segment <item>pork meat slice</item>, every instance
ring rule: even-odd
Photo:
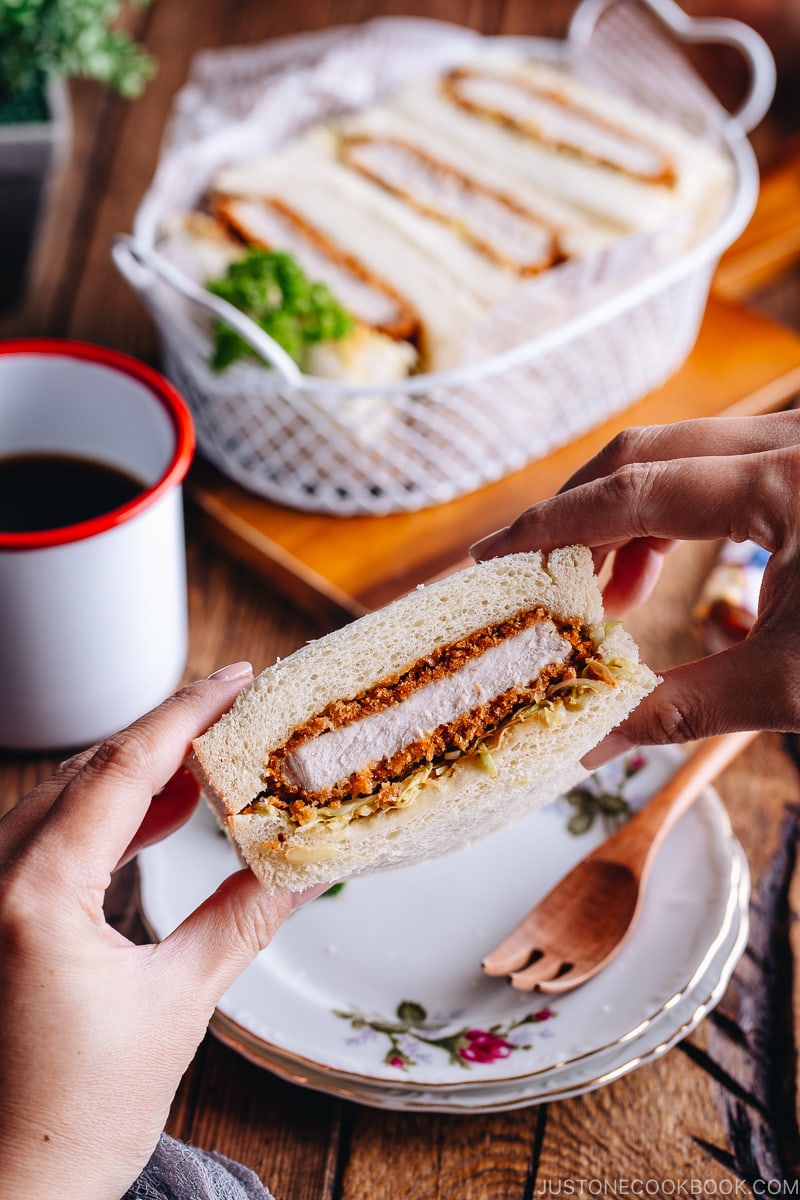
[[[402,702],[373,713],[359,720],[322,733],[301,744],[286,756],[281,771],[285,783],[311,793],[330,788],[368,765],[386,759],[441,726],[450,724],[462,715],[515,687],[524,687],[534,682],[545,667],[562,663],[569,658],[572,646],[550,620],[543,620],[493,646],[461,668],[416,690]]]

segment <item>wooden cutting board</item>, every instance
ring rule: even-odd
[[[555,492],[571,473],[625,426],[670,422],[696,416],[761,413],[785,406],[800,390],[800,336],[738,306],[712,296],[696,347],[680,371],[663,386],[608,422],[552,454],[480,490],[442,506],[410,514],[343,517],[300,512],[265,501],[225,478],[204,461],[195,462],[187,482],[188,497],[203,528],[223,547],[256,568],[273,585],[331,628],[376,607],[417,585],[467,563],[467,547],[479,537],[509,522],[526,506]]]

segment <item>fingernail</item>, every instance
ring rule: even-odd
[[[610,734],[581,760],[582,765],[589,771],[593,771],[615,758],[633,749],[634,743],[623,733],[616,731]]]
[[[217,670],[208,676],[208,680],[224,681],[224,682],[244,679],[252,676],[253,672],[252,665],[246,661],[242,661],[224,667]]]
[[[473,558],[478,559],[487,556],[495,544],[500,542],[507,532],[507,526],[490,534],[476,542],[469,549],[469,553]]]

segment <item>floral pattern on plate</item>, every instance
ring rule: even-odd
[[[627,786],[647,765],[647,756],[638,751],[622,758],[616,765],[617,770],[607,768],[604,772],[596,772],[584,783],[568,790],[562,799],[575,810],[567,822],[567,831],[574,836],[584,835],[593,827],[596,818],[600,818],[604,831],[608,835],[616,831],[634,812],[626,794]]]
[[[357,1036],[347,1039],[349,1044],[361,1044],[374,1038],[387,1038],[389,1044],[383,1059],[383,1063],[400,1070],[406,1070],[421,1061],[430,1061],[429,1049],[437,1049],[448,1055],[450,1063],[463,1069],[495,1062],[508,1057],[514,1050],[531,1050],[530,1038],[534,1027],[557,1016],[547,1005],[509,1021],[495,1024],[486,1029],[463,1026],[454,1030],[447,1020],[431,1020],[423,1006],[417,1002],[405,1000],[398,1005],[393,1019],[377,1016],[368,1016],[356,1010],[348,1011],[334,1010],[335,1015],[349,1022]]]

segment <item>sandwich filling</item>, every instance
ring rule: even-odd
[[[361,262],[337,248],[327,237],[281,200],[270,198],[256,199],[218,196],[215,203],[215,214],[248,244],[290,253],[310,278],[325,283],[350,314],[371,328],[396,340],[416,341],[419,337],[419,320],[413,309],[391,286],[368,270]]]
[[[294,823],[303,825],[358,800],[358,817],[381,808],[400,806],[413,778],[446,772],[464,755],[489,756],[484,739],[494,738],[523,711],[544,701],[554,688],[569,687],[589,672],[614,686],[613,676],[595,659],[592,632],[577,619],[556,618],[540,606],[478,630],[454,643],[438,648],[395,677],[384,680],[351,699],[334,701],[293,732],[286,742],[268,755],[263,774],[265,786],[248,811],[258,811],[266,806],[282,809]]]
[[[474,114],[492,119],[542,143],[632,176],[643,182],[669,186],[675,183],[674,168],[663,153],[645,140],[584,108],[553,87],[542,86],[522,74],[510,76],[485,70],[456,69],[447,76],[444,86],[446,92],[453,101]]]
[[[428,216],[447,225],[482,253],[521,276],[532,275],[549,268],[562,259],[555,230],[504,194],[490,189],[410,143],[394,137],[360,135],[343,138],[340,151],[342,161]]]

